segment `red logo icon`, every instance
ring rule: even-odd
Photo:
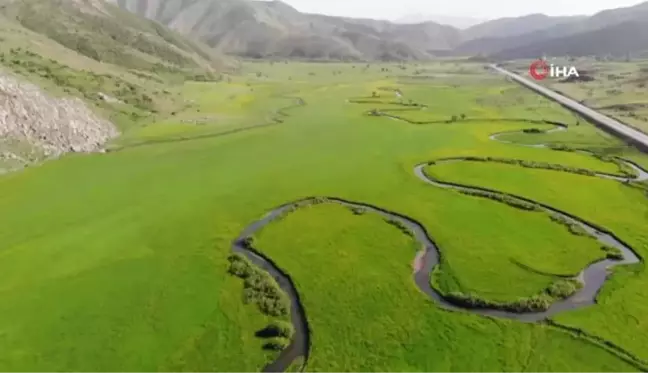
[[[549,67],[545,61],[543,60],[537,60],[532,63],[531,64],[529,68],[529,74],[536,80],[542,80],[546,78],[549,74]]]

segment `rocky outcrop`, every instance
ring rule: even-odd
[[[77,98],[60,98],[49,95],[36,86],[0,72],[0,163],[10,164],[14,167],[50,158],[54,158],[68,152],[92,152],[101,151],[104,144],[119,133],[114,125],[93,113],[84,102]]]

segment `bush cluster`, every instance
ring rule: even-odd
[[[244,248],[249,249],[251,249],[253,245],[254,241],[254,237],[250,236],[249,236],[247,237],[246,237],[241,240],[241,244]],[[238,256],[243,260],[246,262],[249,262],[246,260],[248,259],[243,256],[239,254],[232,254]]]
[[[293,326],[290,322],[279,320],[275,320],[270,322],[266,328],[270,335],[274,337],[285,338],[289,340],[293,337],[295,331]]]
[[[587,169],[567,166],[542,162],[538,162],[518,159],[491,157],[468,156],[464,158],[465,160],[472,161],[491,162],[516,165],[527,168],[544,169],[567,172],[572,173],[591,176],[596,176],[595,172]]]
[[[364,215],[366,212],[367,214],[367,209],[362,207],[350,207],[350,209],[353,213],[355,215]]]
[[[551,305],[552,299],[549,295],[545,294],[536,295],[531,297],[521,298],[513,302],[508,303],[502,302],[497,302],[483,299],[473,294],[465,294],[458,292],[453,292],[446,295],[445,298],[450,302],[464,307],[478,309],[494,309],[520,313],[527,312],[540,312],[548,310]]]
[[[554,213],[550,215],[551,220],[568,228],[571,233],[578,236],[588,236],[587,231],[580,225],[568,219],[561,215]]]
[[[606,258],[613,260],[623,260],[624,258],[622,251],[618,248],[607,245],[602,245],[601,248],[606,254]]]
[[[562,279],[552,283],[547,289],[546,293],[555,299],[565,299],[571,296],[583,287],[582,283],[574,279]]]
[[[578,281],[574,279],[561,279],[554,282],[546,289],[541,293],[528,297],[523,297],[511,302],[501,302],[486,300],[474,294],[466,294],[459,292],[454,292],[444,295],[445,299],[454,304],[468,308],[479,309],[494,309],[518,313],[541,312],[548,310],[551,306],[552,302],[558,299],[565,299],[574,294],[582,288],[582,284]]]
[[[460,189],[460,192],[467,195],[480,197],[487,198],[501,202],[509,205],[516,208],[528,211],[541,211],[540,207],[536,204],[515,198],[507,195],[484,191],[474,190],[470,189]]]
[[[253,265],[246,257],[241,254],[236,253],[229,256],[228,260],[230,264],[228,271],[231,274],[244,279],[244,301],[247,303],[255,302],[263,314],[278,317],[289,315],[290,302],[287,296],[281,289],[273,277],[268,273]]]
[[[263,348],[267,350],[277,351],[281,351],[288,347],[290,343],[289,339],[278,337],[273,337],[275,338],[271,338],[264,343]]]
[[[560,151],[573,152],[577,150],[577,149],[574,148],[567,145],[561,144],[552,144],[548,146],[550,147],[549,148],[553,150]]]

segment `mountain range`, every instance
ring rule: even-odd
[[[404,23],[304,13],[281,1],[230,0],[0,0],[0,16],[35,32],[46,35],[60,44],[98,61],[120,64],[137,69],[154,69],[171,64],[175,68],[204,70],[217,70],[223,61],[222,54],[250,58],[294,58],[298,59],[363,61],[380,60],[423,60],[441,56],[480,56],[500,60],[547,56],[626,55],[648,51],[648,2],[629,7],[606,10],[590,16],[553,17],[541,14],[496,19],[480,23],[463,29],[431,21]],[[143,21],[137,15],[154,22]]]
[[[164,24],[175,30],[199,39],[221,52],[240,56],[257,58],[280,57],[318,59],[364,60],[391,59],[423,59],[431,56],[429,50],[440,49],[449,49],[461,41],[458,29],[432,22],[410,25],[400,25],[385,21],[337,17],[302,13],[282,1],[220,0],[109,0],[123,8]]]
[[[431,21],[415,23],[398,23],[366,19],[359,19],[303,13],[281,1],[226,0],[108,0],[125,9],[163,24],[179,32],[201,40],[223,53],[256,58],[300,58],[330,60],[414,60],[430,58],[440,55],[486,55],[497,59],[518,58],[533,58],[543,54],[551,55],[568,53],[577,55],[626,54],[648,49],[644,31],[648,20],[648,2],[629,7],[603,11],[591,16],[553,17],[541,14],[496,19],[461,29]]]
[[[463,30],[468,28],[489,21],[483,18],[454,16],[446,15],[422,14],[418,13],[416,14],[411,14],[395,19],[393,23],[406,24],[413,24],[431,21],[442,25],[446,25],[454,27],[458,29]]]

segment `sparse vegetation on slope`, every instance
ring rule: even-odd
[[[4,154],[1,169],[13,169],[72,151],[98,150],[118,133],[115,126],[122,132],[144,125],[156,115],[167,115],[171,112],[183,110],[186,106],[175,90],[186,80],[217,81],[221,79],[222,59],[206,47],[190,41],[159,24],[143,19],[98,0],[40,0],[8,1],[0,3],[0,75],[7,81],[14,80],[8,75],[19,75],[19,79],[36,84],[44,90],[43,97],[50,96],[49,105],[43,104],[24,109],[28,116],[17,115],[17,107],[4,109],[14,112],[0,125],[0,131],[6,135],[0,143],[0,153]],[[19,106],[27,100],[26,94],[14,90],[12,100]],[[80,101],[55,97],[78,97]],[[90,129],[102,127],[103,134]],[[47,126],[42,120],[44,114],[47,118]],[[80,125],[81,120],[89,124]]]
[[[198,47],[195,43],[183,40],[171,31],[156,23],[147,21],[98,0],[25,0],[17,2],[11,2],[0,11],[9,19],[14,19],[24,27],[37,33],[44,35],[69,49],[94,60],[131,68],[158,71],[215,71],[219,64],[214,54],[203,47]]]

